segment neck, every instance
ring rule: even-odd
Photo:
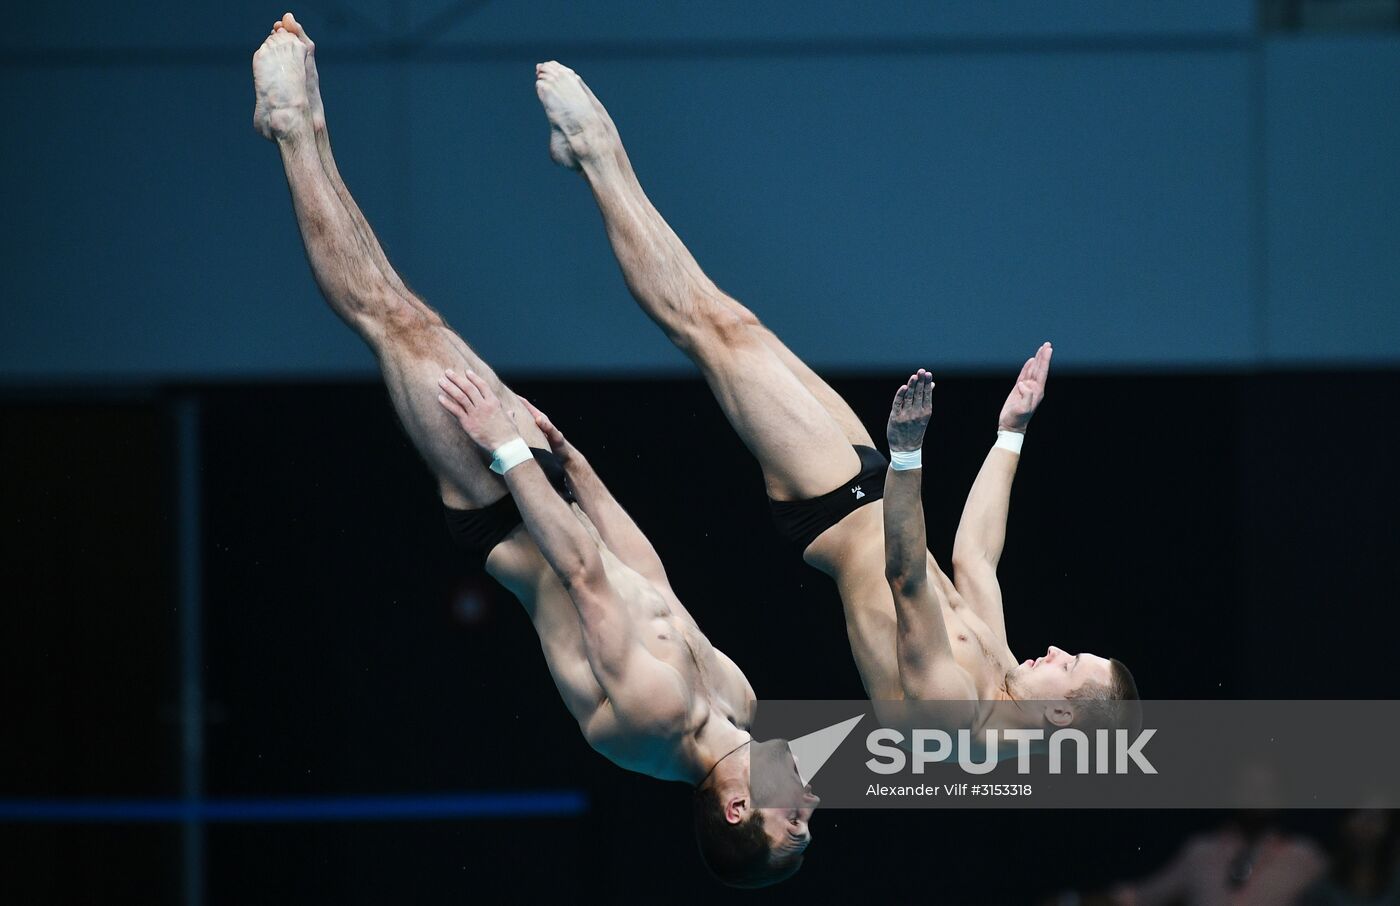
[[[1044,715],[1039,707],[1031,707],[1021,701],[1002,685],[988,703],[974,728],[974,736],[985,744],[987,740],[986,730],[998,730],[998,758],[1014,757],[1019,750],[1017,741],[1005,739],[1005,730],[1045,729],[1047,738],[1052,728],[1047,726]],[[1048,750],[1046,740],[1029,743],[1031,753],[1040,753]]]
[[[690,771],[694,776],[689,778],[692,785],[699,786],[723,771],[722,761],[734,761],[732,754],[752,739],[751,734],[735,726],[726,719],[711,722],[701,734],[696,744]]]

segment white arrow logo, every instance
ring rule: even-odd
[[[789,741],[789,746],[800,777],[804,784],[810,783],[817,773],[849,734],[865,715],[861,714],[847,720],[824,728]]]

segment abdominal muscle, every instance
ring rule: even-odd
[[[657,586],[622,562],[599,541],[614,606],[624,607],[639,642],[651,656],[676,672],[680,685],[688,694],[685,718],[662,734],[654,727],[640,727],[617,710],[593,672],[575,603],[524,531],[512,535],[492,552],[489,564],[492,574],[521,600],[535,627],[556,688],[591,746],[618,766],[662,779],[685,780],[685,751],[693,735],[715,716],[737,721],[751,712],[752,691],[736,664],[712,646],[670,589]]]

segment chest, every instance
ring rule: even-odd
[[[624,568],[609,577],[626,607],[634,630],[649,654],[677,671],[687,687],[696,692],[697,705],[726,703],[734,690],[737,668],[711,645],[687,610],[675,598],[634,572]]]
[[[942,606],[945,624],[958,665],[972,676],[980,689],[986,682],[1000,682],[1007,672],[1016,666],[1014,655],[977,614],[967,607],[954,602],[945,602]]]

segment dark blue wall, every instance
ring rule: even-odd
[[[1257,38],[1251,2],[951,3],[867,8],[831,2],[574,4],[561,1],[481,5],[366,2],[298,9],[314,35],[340,167],[404,275],[500,368],[606,372],[685,367],[628,300],[584,186],[550,164],[530,64],[554,55],[580,70],[616,116],[646,187],[718,282],[751,305],[817,366],[836,369],[1005,368],[1051,337],[1063,368],[1245,367],[1400,362],[1400,80],[1400,38]],[[142,17],[70,1],[33,10],[0,40],[5,263],[0,275],[0,380],[365,375],[373,361],[319,302],[301,251],[275,150],[252,134],[249,57],[280,10],[202,2],[144,7]]]

